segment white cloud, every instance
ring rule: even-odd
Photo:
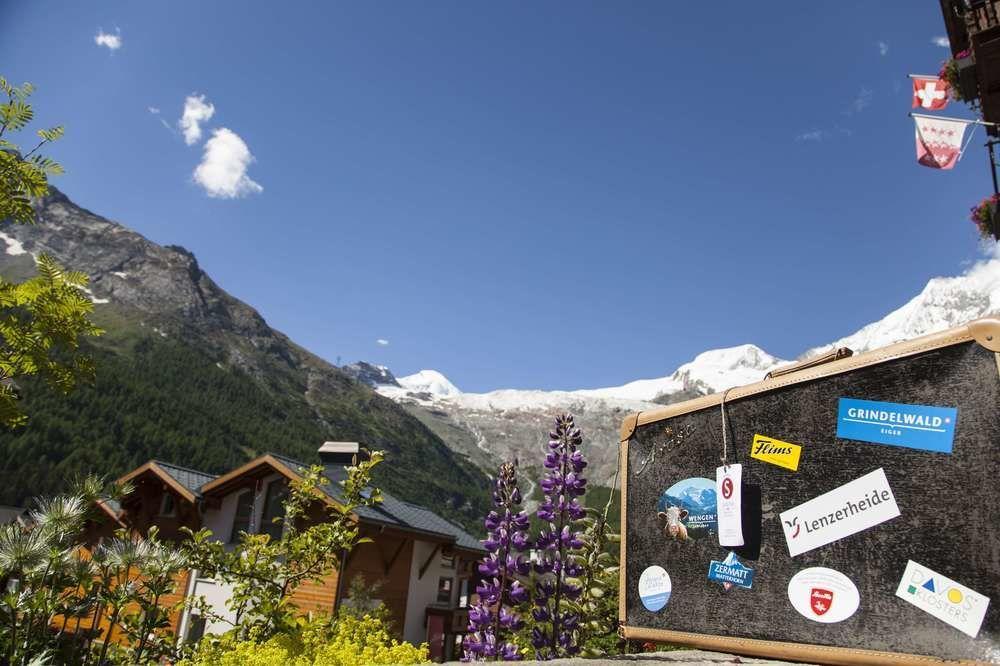
[[[798,142],[818,142],[823,140],[826,133],[822,130],[811,130],[799,134],[794,138]]]
[[[203,187],[210,197],[223,198],[235,198],[263,191],[262,186],[248,177],[246,173],[247,169],[255,160],[248,147],[241,137],[227,128],[214,129],[212,136],[205,144],[203,157],[193,174],[194,181]]]
[[[861,112],[871,104],[873,95],[873,90],[863,87],[852,101],[848,109],[844,111],[844,115],[850,116]]]
[[[147,108],[150,113],[156,115],[160,114],[161,110],[157,107],[152,106],[148,106]]]
[[[380,346],[386,346],[390,345],[389,340],[380,338],[376,340],[376,343]]]
[[[182,116],[178,123],[182,131],[187,145],[192,145],[198,142],[202,137],[201,123],[206,122],[214,115],[215,110],[214,105],[205,101],[205,96],[192,94],[186,97]]]
[[[99,46],[103,46],[107,48],[112,52],[118,50],[122,45],[122,40],[120,30],[116,29],[115,34],[105,33],[100,27],[94,38],[95,44]]]
[[[943,36],[935,36],[931,38],[931,43],[936,46],[946,48],[950,48],[950,43],[947,37]]]
[[[884,41],[880,41],[877,43],[879,50],[880,56],[886,56],[889,51],[889,44]]]

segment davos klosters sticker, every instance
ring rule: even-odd
[[[833,623],[840,622],[852,616],[857,610],[860,604],[860,596],[857,588],[847,576],[835,570],[823,567],[812,567],[800,571],[791,578],[788,585],[788,596],[791,604],[804,618],[821,623]]]
[[[638,588],[641,602],[647,610],[655,612],[664,608],[669,600],[672,588],[670,576],[662,567],[654,565],[646,568],[639,577]]]
[[[793,557],[900,516],[900,512],[883,469],[880,468],[784,512],[780,516],[789,553]]]
[[[657,505],[658,518],[665,535],[669,538],[684,541],[688,539],[699,539],[717,533],[717,501],[715,481],[700,477],[695,477],[682,480],[669,487],[659,498]]]
[[[714,582],[721,583],[727,591],[734,585],[748,589],[752,588],[753,576],[753,570],[740,562],[735,554],[731,552],[723,561],[711,560],[707,578]]]
[[[977,636],[984,618],[990,600],[985,596],[909,559],[895,595],[973,638]]]
[[[801,452],[801,446],[759,434],[755,434],[751,447],[750,456],[755,459],[763,461],[793,471],[797,471]]]
[[[957,415],[957,408],[879,402],[846,398],[839,398],[837,436],[841,438],[951,454]]]

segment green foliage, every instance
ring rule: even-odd
[[[331,483],[322,476],[322,466],[301,471],[302,477],[291,484],[290,493],[284,503],[284,515],[276,520],[283,524],[281,537],[274,541],[267,533],[253,534],[241,533],[238,547],[230,550],[206,528],[194,533],[182,527],[192,538],[183,545],[190,564],[204,575],[232,585],[232,593],[226,604],[234,618],[232,622],[236,636],[243,639],[265,640],[277,634],[292,631],[296,624],[296,609],[290,598],[300,585],[308,581],[319,582],[338,567],[340,559],[357,544],[371,540],[359,537],[359,526],[352,513],[360,506],[369,506],[381,501],[380,491],[370,488],[372,470],[383,460],[383,453],[375,451],[368,460],[346,468],[347,478],[342,482],[341,501],[331,506],[320,499],[324,495],[320,487]],[[321,503],[328,513],[327,519],[319,521],[309,520],[306,513]],[[214,619],[229,621],[221,616]]]
[[[94,367],[91,358],[78,354],[82,336],[100,335],[101,331],[88,318],[94,306],[81,290],[87,286],[87,276],[81,273],[65,271],[49,256],[42,254],[37,258],[38,276],[21,283],[13,283],[0,279],[0,423],[11,427],[24,424],[28,418],[18,409],[19,394],[10,381],[36,375],[42,377],[53,388],[63,394],[69,393],[80,379],[93,379]]]
[[[28,420],[18,407],[19,395],[12,381],[38,374],[61,392],[68,393],[79,379],[93,377],[93,365],[89,359],[77,354],[81,337],[101,334],[89,319],[93,305],[81,290],[86,288],[88,277],[82,273],[66,271],[50,257],[43,254],[37,258],[38,276],[19,284],[0,279],[0,424],[10,427],[22,425]],[[0,106],[0,221],[8,220],[24,224],[33,223],[35,218],[32,200],[48,193],[48,176],[62,173],[62,169],[55,161],[36,153],[43,145],[59,139],[63,133],[62,127],[38,130],[39,143],[23,157],[18,146],[9,139],[9,133],[22,130],[34,117],[33,107],[25,101],[34,91],[30,83],[15,88],[0,76],[0,91],[8,100]]]
[[[31,409],[31,427],[14,432],[0,432],[0,503],[18,504],[34,494],[62,492],[64,479],[95,469],[116,477],[155,457],[212,473],[223,473],[264,452],[273,451],[310,463],[316,461],[318,444],[329,439],[352,439],[385,449],[393,463],[376,469],[375,483],[404,499],[422,504],[467,525],[486,509],[486,486],[474,482],[481,475],[430,435],[413,429],[412,420],[392,420],[385,406],[365,402],[383,400],[358,386],[344,400],[339,415],[325,413],[325,424],[293,388],[274,389],[239,369],[225,366],[224,357],[203,346],[176,338],[149,337],[139,326],[114,316],[113,306],[103,306],[98,313],[108,334],[84,347],[97,366],[95,384],[84,384],[67,397],[31,377],[19,385]]]
[[[286,664],[290,666],[362,666],[384,664],[410,664],[429,663],[427,644],[418,647],[394,640],[385,622],[376,614],[357,615],[341,613],[332,622],[329,618],[307,619],[301,618],[285,632],[260,642],[253,637],[241,641],[233,632],[219,639],[205,638],[190,658],[179,662],[177,666],[270,666],[274,664]]]
[[[48,190],[48,176],[62,174],[62,166],[50,159],[36,153],[45,144],[60,139],[63,133],[63,126],[36,131],[40,140],[35,147],[22,157],[19,146],[9,139],[9,133],[23,130],[34,119],[34,110],[27,101],[34,89],[30,83],[25,83],[20,86],[13,86],[0,76],[0,94],[5,95],[8,100],[0,105],[0,220],[12,220],[18,223],[33,223],[34,211],[31,204],[32,199],[44,196]]]
[[[91,476],[79,483],[72,494],[37,500],[29,525],[9,524],[0,527],[0,579],[8,591],[0,598],[0,662],[23,665],[39,654],[49,654],[60,663],[80,663],[96,656],[98,664],[110,658],[117,663],[145,663],[169,654],[173,642],[167,620],[170,609],[160,605],[159,598],[174,591],[176,574],[185,566],[180,555],[159,541],[154,528],[146,539],[120,531],[94,551],[89,559],[82,551],[86,524],[103,518],[96,505],[105,499],[100,481]],[[73,620],[85,620],[87,625],[99,615],[109,618],[108,628],[89,640],[84,632],[65,632]],[[107,639],[113,628],[118,634],[120,642],[113,647]],[[111,488],[111,496],[117,497],[131,490],[126,487]]]

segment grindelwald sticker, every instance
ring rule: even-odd
[[[808,619],[820,623],[834,623],[843,621],[852,616],[857,610],[860,604],[860,596],[857,588],[851,580],[843,574],[835,570],[822,567],[812,567],[800,571],[791,578],[788,585],[788,598],[795,610]]]
[[[669,487],[660,497],[657,504],[658,518],[665,535],[669,538],[684,541],[688,539],[698,539],[717,533],[717,498],[715,481],[700,477],[695,477],[682,480]]]
[[[899,516],[900,512],[883,469],[879,468],[874,471],[780,514],[781,521],[789,552],[792,557],[864,530]]]
[[[984,618],[990,599],[922,565],[909,560],[895,595],[973,638],[977,636]]]
[[[837,437],[847,439],[897,446],[942,453],[952,453],[957,413],[957,408],[879,402],[846,398],[840,398],[838,408],[838,418]]]
[[[665,607],[670,597],[672,588],[670,576],[662,567],[654,565],[646,568],[639,577],[638,588],[641,601],[647,610],[655,612]]]

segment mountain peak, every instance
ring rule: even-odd
[[[408,392],[419,393],[428,393],[436,397],[448,397],[460,395],[462,392],[441,373],[435,370],[425,369],[415,373],[398,379],[398,384]]]

